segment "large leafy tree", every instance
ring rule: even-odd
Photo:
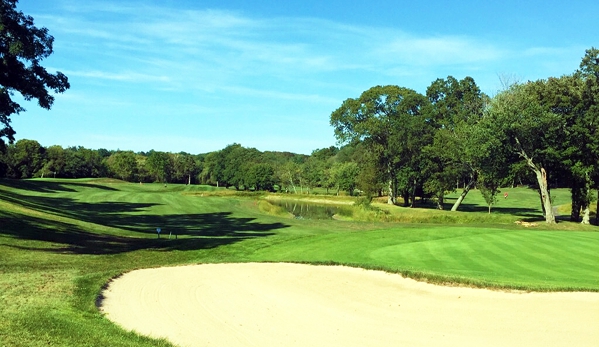
[[[33,140],[22,139],[8,146],[4,158],[4,160],[8,166],[8,176],[15,178],[31,178],[42,168],[45,157],[45,148],[40,145],[37,141]]]
[[[266,163],[259,163],[251,165],[248,171],[248,176],[246,179],[246,185],[253,187],[257,191],[265,190],[266,191],[274,191],[274,186],[275,182],[274,175],[275,171],[271,165]]]
[[[355,141],[363,141],[376,159],[379,167],[384,170],[388,184],[388,203],[393,205],[396,201],[397,189],[397,173],[402,164],[407,145],[406,136],[411,131],[411,127],[414,122],[411,118],[423,115],[422,109],[427,106],[428,102],[424,96],[411,89],[390,85],[388,86],[375,86],[362,93],[360,97],[356,99],[351,98],[344,101],[341,106],[331,114],[330,124],[334,127],[335,135],[340,143],[347,143]]]
[[[43,167],[41,172],[43,177],[45,175],[49,175],[54,178],[62,176],[64,172],[64,168],[66,163],[66,157],[65,150],[61,146],[57,145],[53,145],[46,149],[46,160]]]
[[[189,186],[192,182],[192,177],[196,175],[200,171],[198,164],[192,155],[184,152],[183,152],[172,155],[173,165],[173,172],[174,178],[180,182],[186,182]]]
[[[513,86],[495,97],[490,106],[486,123],[489,128],[489,133],[501,139],[505,148],[518,156],[535,175],[538,186],[546,222],[552,224],[556,222],[550,195],[549,184],[551,176],[555,171],[563,154],[563,146],[567,129],[563,116],[550,106],[544,97],[548,87],[547,81],[541,80]]]
[[[151,150],[148,155],[145,165],[147,169],[149,174],[155,182],[166,183],[170,182],[172,177],[173,169],[173,164],[171,156],[165,152]]]
[[[9,143],[13,143],[15,133],[10,123],[11,116],[25,110],[20,104],[13,100],[14,92],[19,93],[27,101],[35,99],[41,108],[50,109],[54,101],[54,97],[50,92],[62,93],[70,87],[67,77],[59,71],[53,74],[40,65],[41,61],[53,53],[53,39],[46,28],[37,28],[32,17],[24,14],[16,9],[17,0],[0,0],[0,147],[4,147],[4,138],[8,139]]]
[[[135,153],[131,151],[118,151],[107,158],[106,163],[110,172],[117,176],[119,178],[123,180],[129,181],[133,179],[137,173],[137,162]]]
[[[250,184],[247,182],[251,180],[250,170],[253,164],[257,162],[260,156],[260,152],[254,148],[246,148],[236,144],[236,147],[231,149],[227,154],[225,158],[224,179],[238,190],[242,187],[246,190],[250,189]]]
[[[456,210],[476,182],[479,169],[477,163],[482,153],[479,143],[473,142],[475,138],[472,133],[482,116],[487,99],[471,77],[467,77],[461,80],[449,76],[445,79],[436,79],[427,89],[426,94],[432,106],[431,108],[432,120],[437,129],[433,143],[427,147],[427,163],[425,170],[430,171],[430,176],[425,185],[426,190],[436,196],[440,201],[439,208],[442,208],[442,199],[446,191],[453,191],[458,181],[465,179],[466,183],[462,192],[452,207],[452,211]]]
[[[581,62],[579,71],[571,78],[573,84],[577,85],[579,93],[573,113],[575,117],[572,122],[572,131],[568,139],[569,157],[566,166],[571,168],[572,176],[572,182],[577,184],[572,186],[572,207],[571,220],[576,221],[580,220],[580,212],[583,211],[582,222],[586,224],[590,223],[591,187],[597,188],[599,179],[599,49],[593,48],[587,50]],[[595,219],[596,225],[599,219]],[[597,202],[599,208],[599,198]]]

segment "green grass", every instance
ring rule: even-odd
[[[433,209],[410,209],[374,204],[379,216],[355,207],[355,221],[296,220],[271,209],[259,195],[238,196],[229,190],[198,186],[146,184],[142,185],[110,180],[0,180],[0,346],[170,346],[167,342],[141,337],[118,328],[103,317],[96,308],[98,294],[109,279],[132,269],[196,263],[264,261],[283,261],[325,264],[342,264],[394,272],[434,282],[530,290],[574,290],[599,291],[599,234],[597,227],[565,222],[550,227],[540,223],[538,227],[527,229],[514,224],[515,220],[542,221],[535,192],[522,188],[510,190],[508,199],[501,199],[489,216],[478,192],[469,193],[461,212],[437,211]],[[556,190],[553,195],[557,204],[567,204],[569,199],[567,190]],[[157,238],[156,227],[163,228],[161,239]]]

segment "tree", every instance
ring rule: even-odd
[[[62,147],[58,145],[47,147],[46,152],[46,160],[43,166],[42,171],[42,177],[45,175],[50,175],[55,178],[60,177],[64,174],[64,170],[66,159],[65,151]]]
[[[594,188],[597,189],[599,184],[599,50],[593,47],[586,51],[577,74],[580,78],[582,84],[580,101],[578,110],[579,116],[576,121],[578,137],[581,141],[581,151],[576,152],[581,155],[581,162],[579,166],[573,168],[578,168],[579,177],[583,177],[584,187],[580,195],[583,197],[580,209],[584,211],[583,214],[582,223],[590,223],[589,208],[591,200],[589,185],[594,181]],[[594,222],[599,225],[599,212]],[[597,201],[597,208],[599,208],[599,195]],[[573,214],[575,213],[573,205]]]
[[[359,169],[357,163],[348,161],[349,162],[338,162],[334,163],[329,172],[331,176],[330,178],[334,185],[337,189],[337,195],[339,195],[341,189],[347,191],[348,195],[352,196],[356,187],[357,182],[356,180],[359,173]]]
[[[274,191],[274,170],[270,164],[264,163],[259,163],[251,166],[249,170],[247,182],[248,186],[254,186],[255,191],[259,191],[263,190],[268,191]]]
[[[276,175],[280,184],[292,188],[294,193],[297,194],[297,184],[301,185],[300,186],[300,193],[302,193],[302,188],[301,169],[301,165],[293,161],[290,161],[281,166],[277,169]]]
[[[155,182],[167,183],[171,180],[173,169],[173,165],[172,160],[169,154],[165,152],[151,150],[148,155],[145,165],[147,169],[149,174]]]
[[[363,141],[377,160],[379,167],[385,171],[388,187],[388,204],[395,204],[397,195],[396,172],[401,164],[402,154],[406,144],[403,140],[406,131],[410,131],[409,127],[412,123],[410,118],[422,115],[422,108],[429,104],[425,97],[411,89],[391,85],[387,86],[375,86],[362,93],[358,99],[346,99],[340,107],[331,114],[330,123],[334,128],[335,136],[340,143],[347,143],[357,141]]]
[[[110,171],[119,178],[126,181],[130,181],[134,178],[137,173],[137,164],[136,155],[131,151],[119,151],[112,154],[107,160],[107,165]]]
[[[209,152],[204,158],[204,164],[202,170],[200,174],[200,179],[203,184],[210,184],[220,186],[222,179],[222,169],[225,165],[221,163],[224,159],[222,159],[219,152]]]
[[[44,59],[50,56],[53,52],[53,39],[46,28],[37,28],[32,17],[24,14],[16,9],[17,0],[0,0],[0,128],[0,143],[4,143],[3,137],[7,139],[9,143],[13,143],[15,132],[10,123],[10,117],[26,110],[11,98],[15,92],[20,93],[26,101],[36,99],[40,107],[50,109],[54,101],[54,96],[50,92],[62,93],[70,87],[67,77],[60,72],[52,74],[39,64]]]
[[[585,55],[582,60],[580,64],[580,71],[583,76],[589,77],[594,76],[595,78],[599,78],[599,49],[593,47],[585,51]]]
[[[195,176],[198,172],[198,166],[192,155],[182,152],[183,153],[174,154],[172,158],[174,165],[174,178],[180,182],[185,181],[189,186],[192,180],[192,176]]]
[[[539,189],[539,193],[546,222],[552,224],[556,222],[550,195],[549,186],[550,168],[555,166],[559,160],[560,152],[560,147],[565,138],[565,129],[563,119],[559,114],[552,112],[551,108],[543,102],[542,92],[546,85],[546,81],[541,80],[520,85],[515,85],[494,97],[488,110],[486,123],[489,128],[489,133],[500,138],[504,146],[519,157],[535,175]]]
[[[18,178],[31,178],[42,169],[45,157],[45,148],[40,145],[37,141],[33,140],[22,139],[8,146],[5,155],[5,161],[8,166],[8,173],[9,177]]]
[[[253,164],[258,161],[260,154],[258,150],[254,148],[245,148],[238,144],[234,144],[225,148],[226,152],[224,170],[223,172],[225,181],[230,185],[232,185],[238,190],[242,187],[247,191],[251,186],[247,183],[250,178],[250,169]]]
[[[501,179],[499,179],[492,173],[488,176],[482,174],[478,176],[478,180],[477,184],[480,191],[488,207],[488,213],[491,214],[491,208],[497,201],[497,195],[500,191],[499,190]]]
[[[353,162],[346,162],[340,164],[336,172],[337,174],[337,183],[340,189],[345,190],[348,194],[353,197],[356,186],[356,180],[359,173],[359,169],[357,163]]]
[[[478,148],[479,143],[473,143],[472,132],[482,117],[487,98],[482,92],[470,76],[460,80],[448,75],[447,79],[437,79],[427,89],[426,94],[432,106],[432,118],[438,130],[435,134],[433,144],[427,149],[429,160],[427,167],[430,171],[430,176],[425,186],[428,191],[442,200],[445,191],[453,191],[456,187],[456,182],[466,178],[466,183],[462,192],[452,207],[451,211],[456,211],[470,190],[476,182],[478,173],[477,162],[481,152]]]
[[[301,167],[301,175],[304,179],[307,189],[308,195],[310,192],[310,190],[317,186],[321,186],[323,182],[324,176],[324,172],[326,168],[326,161],[317,159],[317,157],[311,156]]]

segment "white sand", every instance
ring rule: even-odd
[[[163,337],[180,346],[328,346],[462,346],[599,346],[599,293],[514,293],[471,288],[438,286],[403,278],[398,275],[346,267],[314,266],[282,263],[274,264],[213,264],[140,270],[128,273],[110,283],[101,308],[108,318],[128,330],[155,337]]]

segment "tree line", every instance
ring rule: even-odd
[[[360,144],[368,154],[360,164],[362,176],[358,186],[372,193],[383,188],[387,191],[388,203],[395,204],[398,195],[403,197],[404,204],[414,206],[417,196],[428,195],[435,198],[439,208],[443,208],[443,197],[447,192],[456,190],[456,182],[463,182],[460,196],[451,208],[457,209],[472,187],[478,186],[490,207],[496,201],[499,187],[529,180],[538,191],[545,218],[548,223],[555,223],[550,188],[559,186],[571,188],[572,206],[571,220],[589,223],[590,205],[593,199],[590,190],[598,188],[599,178],[599,83],[599,50],[592,48],[586,51],[578,70],[569,75],[507,85],[492,98],[481,92],[473,79],[469,77],[460,80],[450,77],[434,81],[423,94],[407,88],[396,86],[376,86],[365,91],[357,98],[348,98],[331,116],[330,122],[335,130],[335,135],[341,143]]]
[[[310,156],[288,152],[260,151],[254,148],[247,148],[237,144],[231,144],[221,150],[204,154],[174,153],[157,151],[141,152],[99,149],[90,149],[79,146],[66,148],[56,145],[45,147],[34,140],[23,139],[7,145],[0,155],[0,177],[15,179],[40,178],[94,178],[107,177],[132,182],[150,183],[155,182],[166,183],[205,184],[241,190],[277,191],[295,193],[309,193],[316,187],[324,187],[338,194],[341,190],[354,192],[356,185],[356,177],[359,171],[357,163],[351,161],[352,146],[342,149],[332,146],[328,148],[316,150]]]

